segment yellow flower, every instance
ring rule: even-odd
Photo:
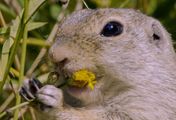
[[[73,73],[72,77],[69,82],[69,85],[82,88],[83,87],[87,86],[88,87],[92,90],[94,89],[94,86],[96,83],[95,77],[96,78],[94,73],[93,73],[89,71],[84,69],[85,70],[80,70],[74,73]]]

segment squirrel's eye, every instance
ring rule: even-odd
[[[123,31],[123,25],[118,22],[114,21],[110,21],[112,22],[109,22],[106,24],[101,32],[101,36],[102,35],[106,37],[110,37],[120,35]]]

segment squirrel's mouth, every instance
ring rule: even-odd
[[[98,85],[98,81],[104,76],[98,74],[97,72],[93,72],[87,69],[81,69],[79,70],[75,70],[74,72],[62,71],[57,71],[50,73],[50,74],[49,77],[50,75],[48,82],[49,80],[50,84],[52,84],[59,88],[68,88],[69,90],[69,91],[86,90],[88,89],[93,90],[96,85],[97,83]]]

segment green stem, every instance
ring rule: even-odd
[[[83,4],[85,5],[87,9],[91,9],[89,7],[85,1],[86,0],[82,0]]]
[[[26,20],[28,16],[29,1],[27,0],[25,0],[24,3],[24,9],[25,7],[24,11],[24,15],[23,24],[25,24],[24,30],[23,33],[23,39],[22,48],[21,63],[20,70],[19,81],[18,86],[19,88],[22,84],[22,83],[24,76],[25,65],[26,55],[27,42],[26,42],[28,35],[27,23],[26,25],[25,22],[26,24]],[[17,91],[16,100],[16,106],[18,106],[21,102],[21,98],[19,93]],[[18,120],[19,109],[16,109],[14,113],[14,120]]]
[[[44,47],[50,47],[50,44],[45,41],[41,39],[28,38],[27,41],[27,45],[39,46]]]
[[[42,2],[43,3],[39,5],[35,11],[35,12],[33,12],[30,16],[25,19],[25,23],[28,23],[31,18],[36,12],[36,11],[38,11],[41,6],[47,1],[45,0],[46,1]]]
[[[3,27],[7,27],[6,23],[2,14],[0,10],[0,26],[2,24]]]
[[[2,82],[0,82],[0,95],[2,93],[3,87],[6,81],[10,68],[14,60],[17,49],[19,45],[19,43],[22,37],[25,24],[24,26],[24,24],[20,24],[17,31],[16,39],[14,39],[14,44],[13,44],[9,58],[9,61],[8,61],[6,69],[3,77]],[[22,18],[20,22],[21,23],[22,23],[23,17],[22,15]]]
[[[10,95],[0,107],[0,113],[4,111],[10,103],[11,103],[15,96],[14,97],[14,93],[11,93]]]
[[[16,36],[14,40],[14,43],[10,52],[11,52],[9,57],[9,61],[8,61],[7,65],[2,81],[0,81],[0,94],[2,93],[3,87],[6,81],[10,68],[11,67],[15,57],[17,49],[19,45],[21,38],[22,38],[25,26],[29,21],[31,18],[37,11],[46,1],[43,1],[45,2],[41,2],[43,3],[37,7],[37,8],[33,13],[33,14],[28,17],[24,19],[24,13],[21,19],[20,24],[18,28]]]
[[[14,110],[18,109],[29,104],[30,104],[31,101],[27,102],[25,102],[23,103],[8,109],[5,111],[1,113],[0,114],[0,119],[6,115],[7,114],[13,111]]]
[[[27,45],[37,46],[42,47],[46,47],[46,48],[50,47],[50,44],[44,40],[43,39],[29,38],[25,41],[27,41]],[[4,44],[4,40],[2,41],[0,41],[0,45],[3,44]],[[20,44],[22,43],[21,41]]]

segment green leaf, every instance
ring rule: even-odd
[[[32,22],[28,23],[28,31],[31,31],[38,28],[42,27],[48,23],[46,22]]]
[[[1,3],[0,4],[0,11],[3,11],[4,12],[6,16],[11,16],[9,17],[15,18],[16,15],[14,11],[8,7]]]
[[[17,32],[20,26],[20,17],[21,15],[22,17],[23,11],[20,16],[15,17],[17,18],[12,22],[12,26],[10,28],[10,34],[9,38],[5,41],[2,48],[2,52],[0,64],[0,68],[2,68],[1,72],[0,73],[0,81],[2,81],[2,79],[3,79],[6,68],[9,58],[9,53],[12,46],[14,42],[14,38],[16,38]]]
[[[29,3],[29,8],[30,12],[29,10],[28,19],[27,17],[26,22],[30,20],[30,19],[33,15],[34,14],[37,12],[41,5],[45,3],[47,1],[45,0],[30,0]]]
[[[8,34],[10,31],[9,27],[2,27],[4,28],[0,28],[0,35]]]
[[[10,28],[10,37],[12,38],[16,38],[17,32],[19,28],[21,21],[21,19],[24,11],[23,9],[21,13],[19,17],[18,15],[14,21],[12,21],[12,26]]]
[[[7,39],[4,43],[3,45],[1,59],[0,68],[1,66],[0,77],[1,75],[0,82],[2,80],[4,72],[5,71],[9,56],[10,49],[13,44],[13,40],[11,39]]]

